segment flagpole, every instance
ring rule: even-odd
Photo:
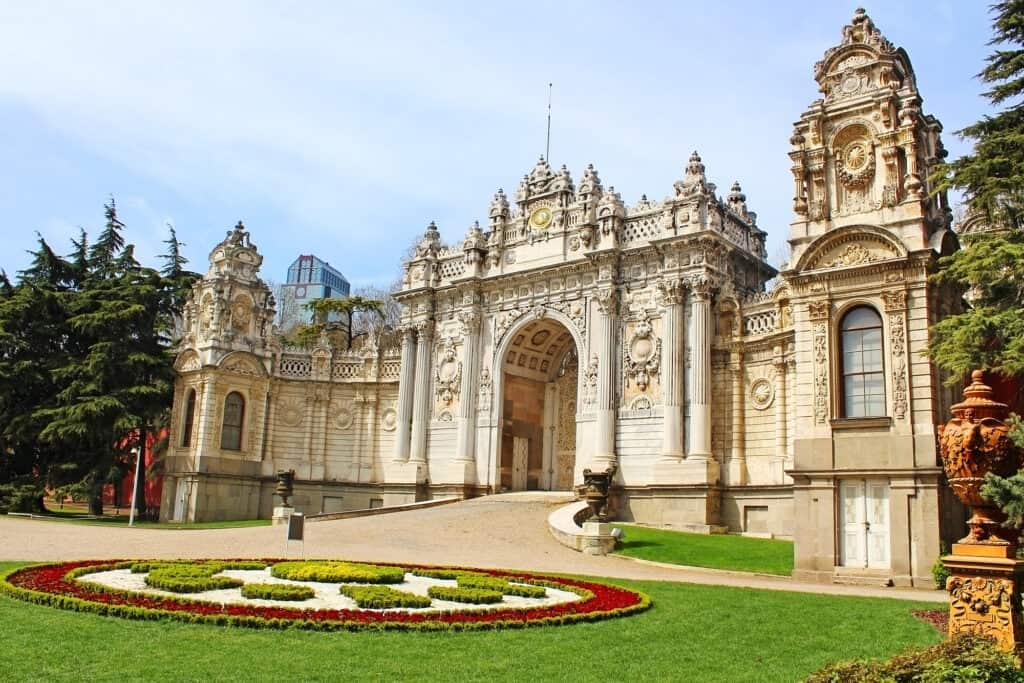
[[[547,131],[546,142],[545,159],[550,162],[550,143],[551,121],[551,96],[553,83],[549,83],[549,96],[547,114]]]

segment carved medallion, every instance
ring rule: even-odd
[[[764,410],[768,408],[772,405],[774,398],[774,386],[767,378],[759,378],[752,383],[750,389],[750,401],[753,407],[758,410]]]

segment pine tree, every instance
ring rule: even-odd
[[[992,5],[994,36],[989,44],[996,47],[978,77],[991,87],[984,93],[994,107],[1004,108],[959,132],[975,142],[973,152],[938,169],[937,190],[962,189],[971,213],[980,216],[991,230],[964,235],[963,249],[941,260],[935,280],[940,284],[949,284],[969,293],[964,311],[933,325],[929,354],[937,365],[951,372],[953,380],[966,377],[969,371],[979,368],[1010,378],[1024,378],[1024,97],[1024,0],[1003,0]],[[990,476],[982,492],[1006,511],[1012,523],[1024,522],[1024,470],[1007,479]],[[1024,436],[1019,419],[1012,419],[1012,437],[1019,448],[1024,448]]]

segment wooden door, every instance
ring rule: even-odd
[[[521,437],[513,437],[513,444],[512,469],[512,490],[517,491],[527,490],[528,474],[529,452],[530,439]]]
[[[840,483],[840,512],[841,562],[843,566],[882,569],[890,567],[889,488],[888,482],[875,480],[845,480]]]

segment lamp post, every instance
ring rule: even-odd
[[[129,520],[129,526],[133,526],[136,508],[136,498],[139,486],[138,486],[141,462],[143,458],[140,450],[137,446],[130,449],[130,453],[134,454],[136,459],[135,468],[135,473],[133,483],[132,499]]]

